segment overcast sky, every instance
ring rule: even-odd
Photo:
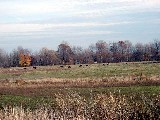
[[[139,43],[137,42],[146,43],[150,42],[156,39],[160,39],[160,0],[0,0],[0,48],[10,51],[18,46],[22,46],[33,50],[37,50],[43,47],[47,47],[51,49],[57,49],[57,47],[62,41],[66,41],[73,45],[85,47],[89,46],[91,43],[95,43],[99,40],[103,40],[107,42],[107,43],[115,41],[124,40],[129,40],[133,43]]]

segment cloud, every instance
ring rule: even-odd
[[[20,33],[27,32],[32,32],[43,31],[47,31],[52,29],[61,28],[79,27],[89,27],[110,26],[118,25],[127,24],[132,24],[136,22],[128,21],[123,21],[121,22],[110,22],[102,23],[96,22],[80,23],[67,23],[51,24],[0,24],[0,32],[3,33],[11,33],[22,32]]]
[[[160,1],[158,0],[117,0],[93,0],[93,2],[85,2],[88,4],[83,4],[83,6],[81,6],[82,11],[77,11],[75,14],[78,16],[92,17],[93,19],[94,17],[107,16],[120,15],[133,13],[146,12],[153,12],[157,11],[160,12]]]
[[[1,36],[14,35],[19,35],[21,34],[23,36],[32,36],[33,34],[40,35],[44,35],[56,33],[54,34],[60,34],[63,32],[67,33],[69,29],[70,30],[69,33],[81,34],[83,33],[84,35],[87,34],[91,34],[95,32],[92,31],[91,33],[89,32],[91,31],[87,32],[87,30],[89,30],[94,29],[96,34],[98,34],[97,30],[95,29],[109,26],[111,27],[109,28],[121,26],[134,25],[134,26],[138,24],[144,23],[149,24],[160,24],[160,19],[147,20],[145,23],[143,20],[143,19],[139,21],[131,21],[107,22],[82,22],[64,23],[54,23],[42,24],[30,23],[24,24],[20,23],[12,24],[0,24],[0,32]],[[75,33],[75,29],[78,30],[79,33]],[[82,30],[86,30],[85,32],[81,31]],[[101,34],[103,32],[100,30],[102,32],[98,33]]]
[[[74,33],[69,33],[69,35],[77,35],[75,36],[79,35],[77,36],[82,35],[80,36],[84,35],[82,36],[89,35],[100,35],[113,34],[117,34],[121,32],[106,31],[95,31],[97,30],[93,31],[82,32]],[[63,32],[62,34],[64,34]]]
[[[148,11],[152,11],[159,10],[160,12],[160,1],[158,0],[86,0],[67,0],[69,1],[63,0],[38,0],[26,0],[20,1],[16,0],[12,1],[10,0],[6,2],[5,1],[1,1],[0,9],[0,13],[6,15],[8,15],[20,17],[33,17],[38,15],[43,17],[54,16],[58,18],[60,16],[66,16],[70,17],[75,16],[94,17],[108,15],[122,14],[130,12],[135,12],[144,11],[142,12]]]
[[[53,45],[55,40],[68,40],[69,42],[73,40],[83,40],[92,42],[92,40],[105,39],[130,39],[135,39],[138,41],[139,37],[148,40],[159,36],[159,33],[154,31],[159,31],[160,17],[159,18],[160,8],[160,0],[0,0],[0,40],[8,41],[8,44],[12,40],[16,42],[18,38],[22,43],[26,40],[31,41],[42,40],[42,42],[48,40],[53,40]],[[151,32],[155,33],[149,36],[149,34],[147,34]],[[142,34],[145,29],[146,33]],[[79,44],[83,42],[77,42]],[[31,42],[26,42],[29,44]],[[46,44],[50,43],[45,42]]]

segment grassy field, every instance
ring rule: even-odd
[[[108,65],[106,64],[92,64],[87,66],[83,64],[80,68],[79,65],[71,65],[69,69],[67,65],[62,68],[61,67],[57,65],[53,66],[47,66],[43,67],[38,65],[37,69],[33,69],[32,67],[28,67],[27,69],[21,68],[10,68],[0,69],[0,77],[1,85],[2,87],[7,86],[18,86],[16,85],[23,86],[47,86],[67,88],[74,87],[105,87],[109,86],[113,87],[114,86],[147,85],[159,85],[160,83],[159,79],[160,71],[160,64],[152,64],[132,63],[112,63]]]
[[[160,119],[160,64],[124,63],[112,63],[108,65],[106,63],[105,65],[101,64],[83,65],[80,68],[79,65],[71,65],[71,68],[68,68],[69,64],[63,67],[57,65],[53,66],[44,66],[46,67],[38,66],[36,70],[29,66],[27,69],[16,67],[18,68],[1,68],[0,71],[0,119],[8,120],[17,119],[15,120],[24,119],[65,119],[95,119],[93,120],[102,119]]]
[[[11,88],[4,91],[2,95],[2,90],[1,89],[0,105],[2,109],[3,105],[12,105],[10,106],[16,105],[20,106],[22,105],[26,107],[34,108],[39,104],[45,103],[51,105],[55,99],[57,94],[61,94],[65,95],[69,93],[75,93],[79,95],[84,97],[86,100],[90,100],[90,98],[97,95],[98,94],[104,94],[108,95],[111,93],[115,95],[116,95],[135,96],[137,101],[141,99],[140,98],[142,94],[146,96],[147,98],[151,98],[155,96],[160,95],[160,86],[135,86],[131,87],[111,87],[105,88],[107,87],[93,88],[66,88],[62,89],[50,87],[51,88],[30,88],[26,89],[22,88],[12,89]]]
[[[108,66],[107,63],[104,67],[102,64],[93,64],[86,66],[87,65],[82,65],[82,67],[79,67],[79,65],[71,65],[71,68],[68,68],[68,65],[67,65],[62,68],[61,69],[59,65],[44,67],[37,67],[37,69],[36,70],[31,67],[27,68],[28,69],[18,68],[11,68],[1,69],[0,72],[0,79],[24,79],[33,79],[52,78],[76,78],[101,78],[119,76],[130,76],[143,74],[149,77],[152,76],[156,76],[160,74],[160,64],[150,64],[132,63],[127,63],[129,64],[123,63],[110,63]]]

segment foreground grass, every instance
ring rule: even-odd
[[[135,96],[137,101],[141,99],[139,96],[145,95],[146,97],[151,99],[153,97],[160,95],[160,86],[134,86],[130,87],[108,87],[90,88],[60,88],[46,87],[22,88],[17,88],[15,89],[9,88],[5,90],[0,90],[0,105],[1,109],[3,106],[24,106],[25,108],[29,108],[33,109],[37,107],[37,106],[46,105],[54,105],[56,94],[60,94],[65,95],[71,93],[76,93],[83,97],[84,98],[89,101],[92,97],[97,95],[98,94],[104,94],[108,95],[111,93],[115,95],[124,95],[129,97],[131,96]]]
[[[31,88],[23,88],[22,86],[15,89],[8,89],[4,91],[1,91],[0,100],[0,120],[26,120],[30,119],[43,120],[51,120],[55,119],[62,120],[109,120],[113,119],[120,120],[140,120],[138,119],[145,120],[156,120],[160,119],[160,86],[143,86],[121,87],[110,87],[88,88],[55,88],[51,87],[45,88],[46,87],[35,88],[37,87]]]
[[[94,120],[109,120],[114,119],[121,120],[125,119],[126,120],[133,120],[133,119],[137,120],[141,119],[142,120],[156,120],[160,119],[160,95],[152,95],[152,97],[149,97],[144,94],[139,95],[141,96],[133,95],[127,96],[124,94],[116,94],[112,93],[104,94],[102,93],[94,95],[93,95],[92,91],[90,94],[92,95],[91,97],[87,99],[83,96],[76,92],[66,92],[65,94],[59,93],[55,94],[54,101],[54,105],[50,103],[51,104],[42,104],[36,108],[35,109],[25,108],[22,104],[20,107],[12,106],[4,106],[0,111],[0,119],[7,120],[18,120],[25,119],[23,120],[32,119],[43,120],[41,119],[50,120],[56,119],[63,120],[69,120],[67,119],[73,120],[77,119],[82,120],[87,120],[85,119]],[[50,99],[51,100],[54,98]]]

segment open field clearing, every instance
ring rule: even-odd
[[[69,69],[67,65],[62,67],[58,66],[47,66],[45,67],[39,66],[35,69],[31,67],[27,67],[26,69],[17,67],[18,68],[1,68],[0,71],[0,113],[0,119],[5,120],[17,120],[38,119],[36,120],[45,119],[51,119],[49,120],[57,119],[64,120],[68,119],[73,120],[82,120],[89,119],[93,120],[120,119],[120,120],[125,119],[129,120],[138,119],[152,119],[156,120],[160,119],[160,64],[156,63],[156,64],[127,63],[112,63],[108,65],[106,64],[94,64],[86,66],[87,65],[71,65]]]
[[[81,65],[71,65],[68,69],[69,65],[63,66],[64,67],[56,66],[38,67],[34,70],[31,66],[26,69],[22,68],[12,68],[0,69],[0,77],[1,85],[4,86],[36,86],[34,85],[44,86],[44,85],[56,87],[87,87],[114,86],[119,86],[140,85],[159,85],[160,83],[160,64],[156,63],[157,64],[151,64],[131,63],[112,63],[108,65],[106,64],[92,64],[87,66],[85,65],[79,66]]]

